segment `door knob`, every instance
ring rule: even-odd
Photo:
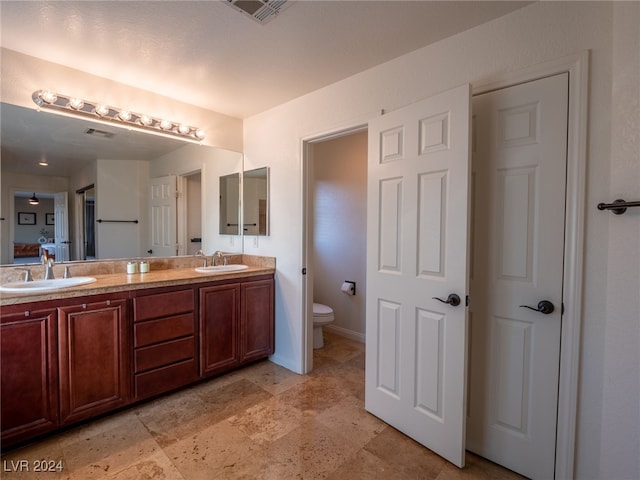
[[[453,293],[449,294],[446,300],[436,297],[431,297],[434,299],[446,304],[448,304],[452,306],[456,306],[460,305],[461,301],[459,296],[457,294]]]
[[[531,310],[539,312],[546,315],[551,314],[554,310],[555,309],[553,303],[547,300],[543,300],[538,303],[537,308],[525,305],[520,305],[520,307],[525,308],[527,308]]]

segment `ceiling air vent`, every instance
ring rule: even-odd
[[[256,21],[263,24],[266,23],[278,15],[287,5],[287,0],[226,0],[226,3],[231,6],[236,10],[241,12]]]
[[[92,128],[88,128],[85,132],[87,134],[104,138],[110,138],[114,136],[113,132],[109,132],[97,129]]]

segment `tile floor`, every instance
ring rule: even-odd
[[[325,334],[326,347],[314,352],[315,369],[311,375],[300,376],[265,360],[235,372],[73,429],[4,455],[0,473],[1,479],[64,479],[68,480],[125,479],[207,480],[214,479],[330,479],[403,479],[517,479],[522,477],[471,454],[467,454],[467,466],[460,470],[366,412],[364,408],[364,345],[330,334]],[[34,473],[33,468],[37,459],[52,461],[63,468],[55,473]],[[27,460],[30,471],[19,472],[12,468],[20,460]]]

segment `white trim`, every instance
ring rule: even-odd
[[[561,58],[511,74],[498,75],[471,87],[474,95],[565,72],[569,72],[569,93],[565,241],[565,265],[563,285],[563,301],[565,309],[562,322],[558,401],[555,479],[573,479],[576,436],[581,327],[583,290],[584,213],[585,209],[587,130],[589,51],[578,54]]]
[[[75,246],[74,251],[75,253],[74,258],[77,260],[85,260],[86,253],[85,240],[85,231],[83,223],[84,215],[84,193],[78,193],[77,191],[73,193],[74,195],[74,217],[73,221],[74,225],[74,238]]]
[[[366,338],[365,334],[361,333],[335,325],[327,325],[323,327],[326,331],[328,331],[342,337],[362,343],[366,343]]]
[[[187,244],[188,240],[187,235],[187,208],[186,187],[187,181],[184,175],[176,175],[176,255],[187,255]]]
[[[301,340],[302,358],[302,373],[306,374],[311,372],[313,368],[313,344],[312,307],[313,278],[308,273],[311,262],[311,240],[310,236],[311,228],[311,221],[309,213],[310,207],[310,181],[309,166],[313,156],[312,141],[302,140],[301,168],[302,180],[302,206],[301,210],[302,220],[302,260],[301,269],[305,269],[306,274],[302,275],[301,284],[302,297],[301,300],[302,336]]]

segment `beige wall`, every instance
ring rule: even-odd
[[[102,259],[127,258],[145,256],[148,248],[148,223],[147,196],[149,172],[148,161],[114,160],[97,160],[97,176],[95,188],[96,197],[95,202],[95,214],[96,220],[138,221],[138,223],[105,222],[96,224],[96,257]]]
[[[302,141],[366,122],[384,109],[391,110],[464,83],[481,84],[501,73],[514,72],[586,50],[590,52],[587,186],[586,190],[584,285],[575,476],[582,479],[640,478],[640,465],[638,460],[640,423],[639,340],[640,296],[638,212],[614,219],[610,213],[597,211],[596,204],[622,196],[636,200],[640,193],[638,189],[638,84],[640,8],[638,2],[538,2],[503,17],[414,52],[245,120],[244,139],[246,165],[259,162],[271,167],[272,197],[271,236],[254,249],[244,247],[247,252],[278,257],[275,361],[300,372],[303,364],[302,283]]]
[[[332,325],[324,328],[337,330],[341,334],[361,341],[365,339],[366,253],[367,136],[366,130],[354,134],[318,143],[313,146],[313,249],[308,274],[313,276],[313,295],[314,301],[328,305],[334,310],[335,321]],[[349,296],[340,290],[344,280],[356,281],[356,296]]]

